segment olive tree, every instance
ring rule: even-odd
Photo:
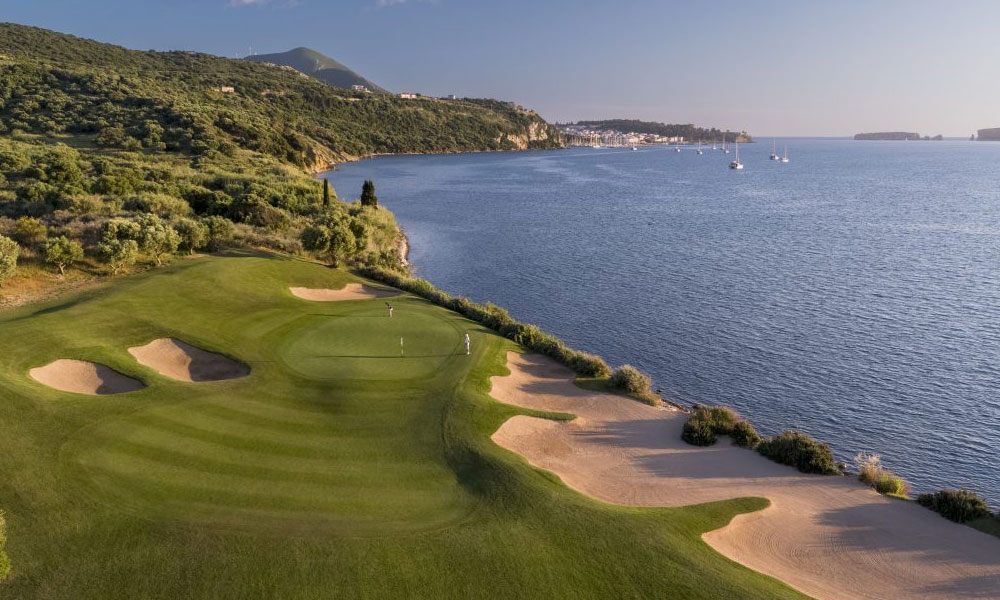
[[[178,249],[189,253],[193,253],[197,249],[203,248],[208,245],[210,231],[208,225],[192,219],[183,218],[174,223],[174,228],[178,235],[180,240]]]
[[[123,240],[113,239],[108,241],[103,241],[98,244],[98,251],[102,259],[109,264],[112,270],[113,274],[117,274],[122,270],[135,264],[138,256],[139,248],[138,243],[134,240],[129,239]]]
[[[135,221],[139,228],[139,232],[136,240],[141,250],[153,258],[157,265],[161,265],[163,257],[176,252],[182,240],[175,230],[155,215],[148,214],[138,216]]]
[[[45,262],[56,266],[59,270],[60,274],[64,274],[66,267],[83,258],[84,253],[81,244],[64,236],[59,236],[61,237],[48,239],[45,243],[44,248],[44,254]]]

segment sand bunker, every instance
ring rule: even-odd
[[[512,417],[493,434],[493,441],[524,456],[533,465],[555,472],[571,488],[605,501],[634,506],[678,506],[739,497],[766,497],[772,502],[768,509],[736,517],[728,526],[703,535],[706,542],[723,555],[820,599],[875,598],[1000,598],[1000,539],[951,522],[916,504],[883,497],[849,477],[806,475],[723,441],[708,448],[689,446],[679,438],[686,414],[642,404],[622,397],[583,390],[573,385],[571,372],[545,357],[508,353],[509,376],[492,377],[492,396],[502,401],[527,408],[577,414],[576,421],[559,422],[523,416]]]
[[[44,366],[31,369],[28,374],[38,382],[61,391],[93,395],[107,395],[134,391],[146,387],[141,381],[127,376],[101,364],[71,359],[60,359]]]
[[[298,287],[289,287],[291,293],[297,297],[307,300],[328,302],[333,301],[355,300],[379,298],[395,296],[401,294],[398,290],[371,286],[360,283],[347,283],[344,288],[336,290],[332,289],[321,289]]]
[[[127,350],[142,364],[155,370],[165,376],[182,381],[197,382],[216,381],[244,377],[251,371],[247,365],[224,356],[204,350],[174,338],[159,338],[143,346],[132,347]]]

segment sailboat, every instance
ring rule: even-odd
[[[744,169],[744,165],[739,161],[739,157],[738,142],[734,142],[735,148],[735,159],[729,164],[729,168],[732,169],[740,170]]]
[[[701,148],[701,143],[699,138],[698,143],[697,154],[699,155],[703,155],[704,152],[703,151]]]
[[[772,139],[772,152],[769,158],[771,160],[779,160],[779,157],[776,153],[776,141]]]
[[[722,148],[724,154],[729,154],[730,152],[726,145],[726,140],[725,136],[723,137]]]
[[[787,145],[785,145],[784,148],[784,154],[782,158],[780,160],[781,163],[788,163],[789,159],[787,153]]]
[[[716,143],[716,141],[713,137],[713,141],[712,150],[714,151],[718,149]]]
[[[675,152],[679,153],[681,150],[679,146],[679,144],[675,144]]]

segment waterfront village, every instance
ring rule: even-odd
[[[648,133],[626,132],[610,129],[593,129],[577,124],[561,124],[555,124],[560,131],[566,144],[570,146],[591,146],[622,147],[635,146],[647,144],[674,144],[687,143],[683,136],[668,136]]]

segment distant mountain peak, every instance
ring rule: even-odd
[[[374,92],[384,92],[388,91],[360,75],[338,61],[310,48],[302,46],[281,53],[250,55],[246,60],[263,63],[269,63],[291,67],[316,79],[333,86],[349,89],[353,86],[360,85]]]

